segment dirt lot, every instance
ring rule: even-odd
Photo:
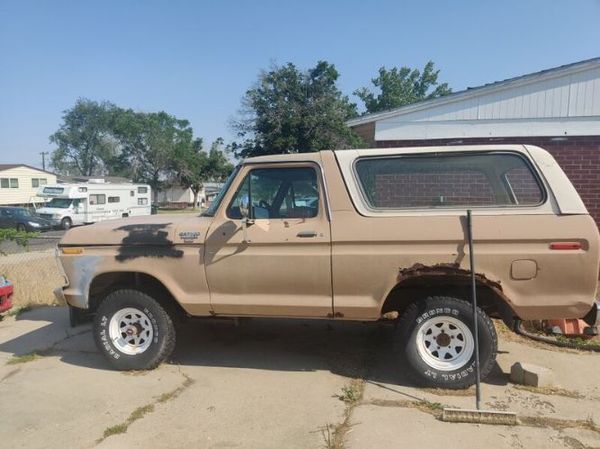
[[[501,337],[498,366],[483,389],[486,408],[517,411],[524,424],[514,427],[442,423],[437,417],[443,404],[470,408],[474,401],[472,390],[457,393],[416,389],[395,373],[390,355],[389,328],[385,326],[315,321],[251,320],[238,327],[227,321],[204,321],[186,325],[180,336],[172,362],[151,372],[123,373],[110,370],[93,345],[89,325],[69,329],[64,307],[43,307],[0,322],[0,440],[4,447],[43,448],[120,448],[124,447],[169,448],[181,447],[208,448],[242,447],[247,448],[353,448],[442,447],[573,448],[600,447],[600,383],[600,354],[558,350],[506,334]],[[508,382],[506,374],[514,361],[528,361],[553,368],[562,389],[537,391],[524,390]]]

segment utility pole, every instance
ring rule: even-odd
[[[46,151],[47,152],[40,152],[40,153],[42,157],[42,167],[44,171],[46,170],[45,157],[45,156],[50,153]]]

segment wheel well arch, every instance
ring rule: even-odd
[[[105,297],[116,290],[125,289],[132,289],[140,291],[147,294],[153,298],[173,316],[183,317],[188,315],[167,287],[157,278],[147,273],[135,271],[117,271],[115,272],[107,272],[99,274],[92,279],[89,288],[89,310],[94,313],[102,301]]]
[[[431,266],[417,264],[410,268],[401,270],[396,283],[386,296],[382,304],[381,311],[382,317],[394,313],[400,316],[409,304],[429,296],[452,296],[471,302],[471,272],[452,264],[443,264]],[[502,319],[509,327],[513,327],[516,316],[499,282],[488,279],[485,275],[476,273],[475,277],[478,306],[484,310],[489,316]]]

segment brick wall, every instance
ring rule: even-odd
[[[504,143],[517,144],[528,144],[540,146],[550,152],[568,176],[580,195],[590,213],[600,226],[600,136],[573,136],[571,137],[543,137],[488,139],[484,138],[470,139],[407,140],[387,141],[378,141],[376,146],[380,148],[419,146],[433,146],[481,144],[500,144]]]

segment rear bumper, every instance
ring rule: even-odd
[[[586,315],[583,319],[587,324],[593,327],[600,327],[600,301],[596,301],[593,306],[592,308]]]

